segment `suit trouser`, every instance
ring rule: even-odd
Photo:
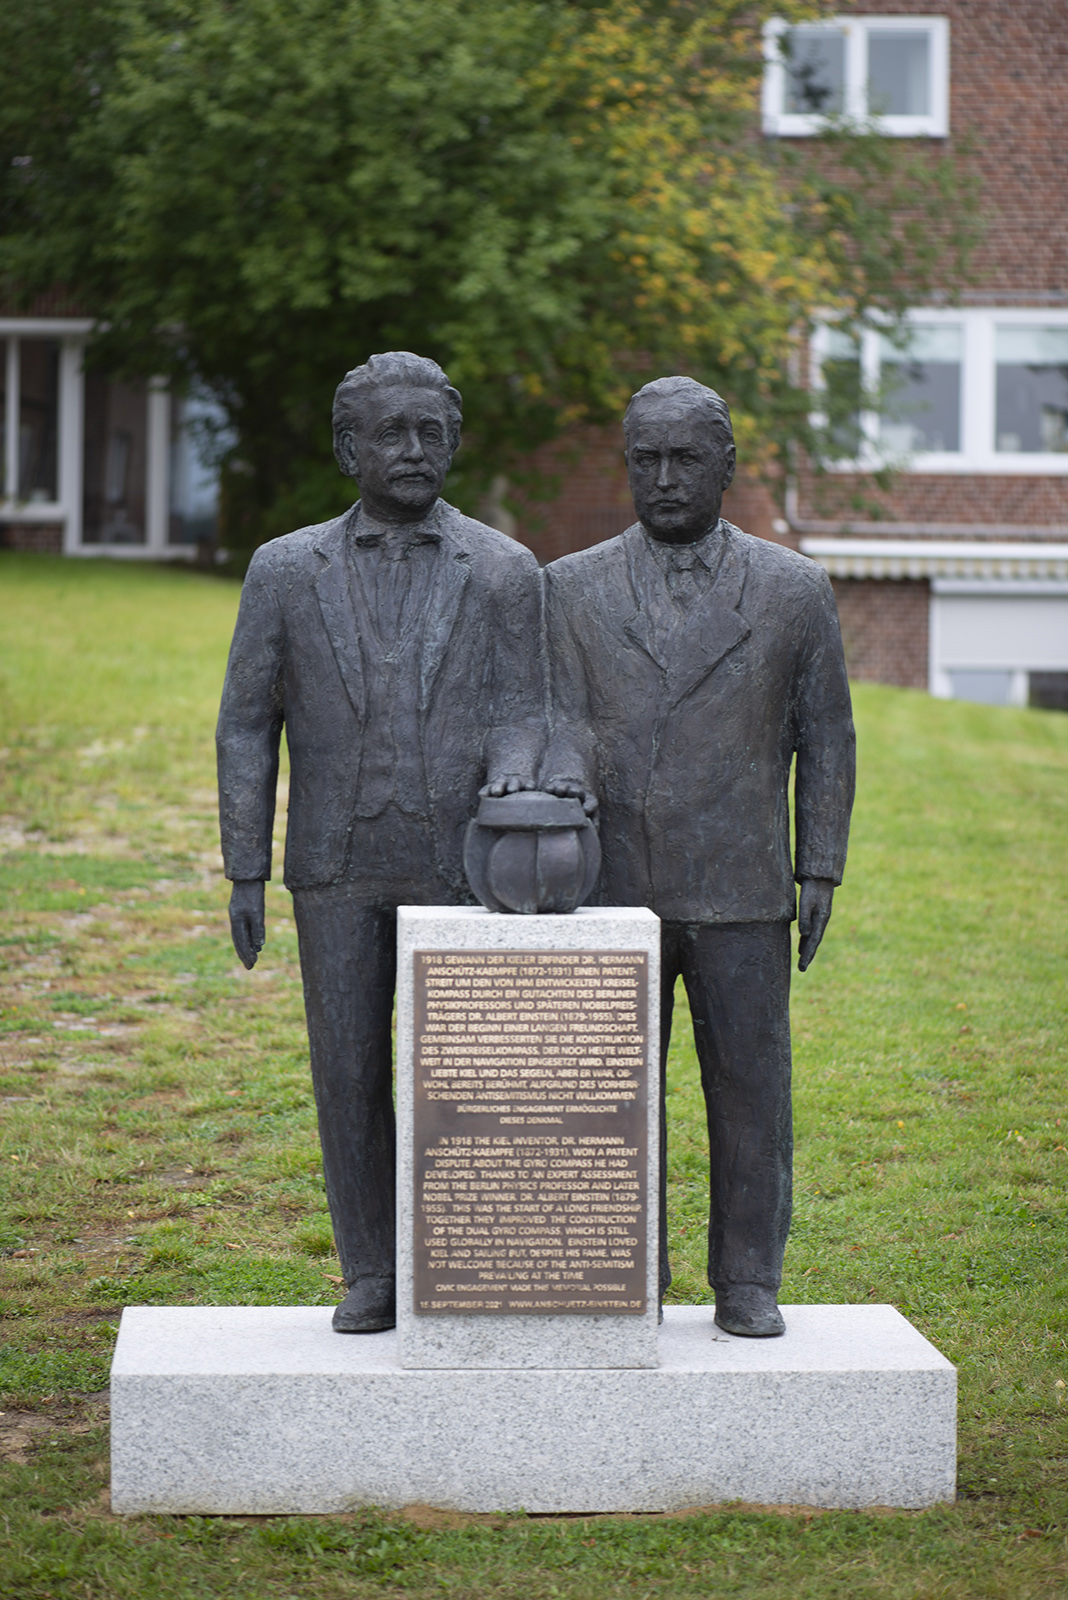
[[[748,1282],[778,1290],[792,1205],[792,1130],[789,1001],[791,945],[789,923],[690,924],[664,921],[661,944],[661,1121],[660,1276],[662,1292],[671,1281],[667,1244],[665,1076],[676,978],[682,976],[689,999],[707,1116],[710,1157],[710,1209],[708,1239],[708,1277],[713,1288]]]
[[[299,941],[313,1084],[317,1108],[326,1191],[343,1275],[348,1286],[364,1276],[395,1276],[395,1121],[392,1086],[391,1026],[395,980],[396,911],[368,907],[352,889],[342,885],[292,893]]]

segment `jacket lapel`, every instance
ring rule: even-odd
[[[441,558],[437,564],[435,579],[427,610],[427,620],[423,636],[419,702],[420,710],[426,710],[451,635],[470,574],[470,554],[449,513],[452,509],[439,503],[442,535]]]
[[[663,670],[668,667],[668,655],[664,652],[662,630],[657,627],[655,620],[657,601],[653,586],[652,559],[646,547],[640,524],[634,524],[623,536],[630,582],[637,609],[623,624],[624,633]]]
[[[747,571],[747,556],[743,546],[735,539],[733,526],[724,522],[725,550],[712,587],[685,620],[680,619],[666,629],[658,628],[655,621],[659,602],[654,584],[653,561],[639,524],[624,534],[628,568],[637,611],[622,624],[625,634],[668,674],[668,693],[673,702],[684,697],[713,670],[720,660],[750,634],[751,629],[738,609]]]
[[[349,563],[346,559],[345,543],[350,513],[327,527],[313,545],[323,564],[315,580],[316,593],[325,628],[349,699],[357,716],[362,722],[366,709],[364,676],[357,620],[350,585]]]
[[[713,670],[720,660],[750,634],[751,628],[738,609],[748,564],[746,551],[732,536],[732,526],[724,523],[725,546],[720,564],[711,588],[672,635],[671,656],[668,665],[670,689],[674,700],[683,699]]]

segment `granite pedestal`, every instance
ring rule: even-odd
[[[955,1370],[892,1306],[785,1306],[786,1336],[766,1342],[733,1338],[714,1327],[711,1307],[667,1307],[657,1368],[411,1369],[398,1361],[396,1333],[344,1338],[331,1332],[329,1308],[126,1308],[112,1372],[112,1502],[115,1512],[230,1514],[330,1513],[370,1504],[395,1507],[417,1502],[465,1511],[652,1512],[729,1501],[858,1508],[879,1505],[919,1508],[953,1500],[955,1475]]]
[[[332,1332],[330,1307],[126,1308],[112,1368],[112,1506],[117,1513],[306,1514],[419,1502],[468,1512],[657,1512],[732,1500],[831,1507],[924,1507],[954,1498],[956,1371],[892,1306],[785,1306],[786,1336],[769,1340],[737,1339],[716,1328],[711,1307],[668,1307],[657,1329],[657,1227],[659,921],[645,909],[587,910],[568,916],[507,917],[470,909],[400,908],[398,925],[398,1329],[351,1337]]]

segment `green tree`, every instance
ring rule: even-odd
[[[9,299],[63,283],[102,321],[92,355],[114,368],[204,385],[223,403],[239,440],[227,463],[228,544],[245,545],[340,509],[349,496],[330,459],[328,414],[331,389],[343,371],[379,348],[408,347],[437,358],[465,393],[466,443],[449,493],[469,502],[493,472],[571,424],[616,416],[634,386],[659,370],[689,370],[730,398],[748,455],[771,467],[809,431],[797,357],[815,313],[829,308],[851,319],[901,307],[935,281],[943,288],[961,272],[964,204],[951,163],[910,155],[895,141],[838,132],[833,160],[789,154],[757,133],[761,24],[769,14],[815,15],[820,5],[707,0],[99,0],[37,0],[0,16],[0,285]]]

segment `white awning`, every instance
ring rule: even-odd
[[[832,577],[875,579],[929,579],[970,580],[984,582],[1068,582],[1068,543],[966,540],[891,540],[820,537],[803,537],[800,542],[802,552],[819,563]]]

